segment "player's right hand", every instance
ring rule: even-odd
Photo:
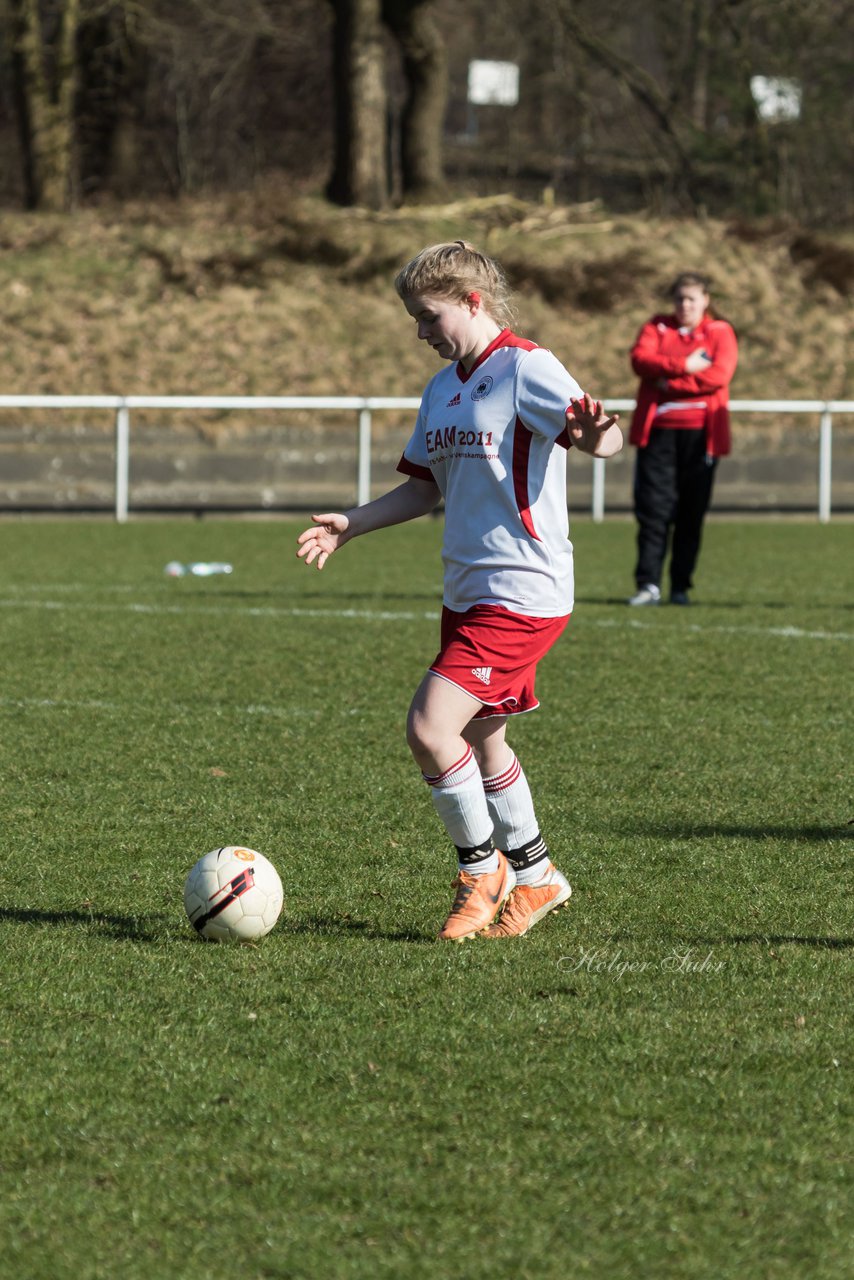
[[[316,564],[319,571],[323,568],[330,555],[348,540],[350,521],[346,515],[339,513],[328,513],[311,516],[314,526],[299,534],[297,556],[304,559],[307,565]]]

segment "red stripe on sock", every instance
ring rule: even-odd
[[[440,787],[446,783],[448,778],[456,772],[460,770],[470,762],[473,762],[473,753],[470,745],[464,754],[460,759],[441,774],[433,776],[422,773],[425,782],[432,787]]]
[[[484,789],[487,794],[497,793],[507,789],[515,783],[521,774],[521,766],[518,760],[514,755],[513,761],[503,773],[483,780]]]

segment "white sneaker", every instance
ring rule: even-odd
[[[658,605],[661,600],[661,595],[659,587],[654,584],[646,584],[639,587],[638,591],[626,602],[631,606]]]

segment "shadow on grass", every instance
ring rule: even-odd
[[[747,945],[776,946],[783,946],[787,945],[831,951],[845,950],[854,948],[854,937],[843,936],[839,937],[815,935],[786,935],[770,933],[756,932],[743,934],[691,935],[680,933],[668,941],[678,946],[693,948]],[[635,933],[625,933],[618,931],[608,935],[608,942],[639,942],[639,935]]]
[[[291,933],[319,936],[342,937],[357,936],[367,940],[416,943],[435,943],[436,935],[413,929],[384,930],[368,920],[351,918],[346,916],[327,916],[316,914],[299,920],[289,919],[284,922],[284,928]]]
[[[52,911],[33,909],[0,907],[0,921],[16,921],[22,923],[56,925],[90,925],[106,936],[140,942],[161,941],[163,935],[152,928],[152,917],[142,918],[104,914],[94,910],[90,911],[74,909]]]
[[[854,937],[838,937],[781,935],[756,933],[732,935],[715,938],[698,938],[693,941],[700,945],[742,944],[783,945],[792,945],[830,950],[844,950],[854,948]]]
[[[629,836],[647,836],[673,840],[712,839],[735,837],[760,840],[769,838],[805,842],[816,842],[848,839],[851,835],[850,827],[843,825],[807,825],[802,827],[781,825],[709,823],[705,824],[654,823],[639,821],[621,827],[622,834]]]

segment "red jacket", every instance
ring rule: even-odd
[[[641,378],[629,438],[632,444],[643,447],[647,444],[658,404],[675,398],[681,400],[701,399],[706,402],[705,424],[708,452],[716,457],[730,453],[729,386],[737,364],[737,342],[735,332],[729,323],[706,316],[692,332],[681,335],[675,316],[656,315],[642,327],[631,353],[632,368]],[[700,373],[686,374],[684,368],[687,357],[697,348],[703,348],[714,363]],[[668,380],[665,388],[656,385],[659,379]]]

